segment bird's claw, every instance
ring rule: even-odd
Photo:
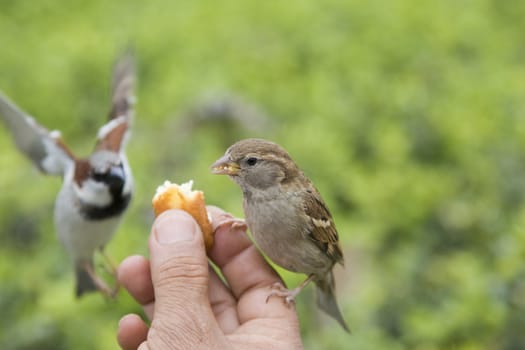
[[[281,297],[284,301],[286,305],[291,305],[289,304],[295,303],[295,298],[299,292],[301,290],[297,288],[291,290],[287,289],[282,283],[278,282],[275,282],[271,287],[271,291],[267,297],[266,299],[266,303],[268,303],[269,299],[274,296]]]
[[[106,254],[106,252],[102,249],[101,248],[100,253],[104,259],[104,263],[102,265],[103,269],[110,275],[115,279],[117,279],[117,264],[112,260],[110,256]]]
[[[101,286],[97,285],[97,287],[101,294],[102,294],[109,299],[113,300],[114,299],[115,299],[117,295],[120,288],[119,284],[118,284],[113,288],[108,287],[110,286]]]
[[[223,221],[219,224],[216,230],[220,228],[221,227],[228,225],[230,231],[237,230],[239,230],[246,231],[248,227],[244,219],[241,219],[232,217],[228,217]]]
[[[89,275],[98,291],[103,295],[109,299],[115,299],[119,291],[120,287],[118,280],[117,279],[113,288],[109,287],[107,283],[103,279],[98,276],[91,266],[87,265],[84,268]],[[116,268],[115,271],[115,276],[114,274],[116,280]]]
[[[244,219],[242,219],[234,218],[233,221],[231,228],[234,229],[239,229],[245,231],[248,229],[247,225]]]

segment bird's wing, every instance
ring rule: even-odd
[[[99,129],[97,139],[96,150],[106,150],[118,153],[125,147],[126,140],[129,136],[129,129],[133,116],[133,106],[135,102],[134,90],[135,80],[135,67],[134,60],[131,54],[125,54],[117,63],[114,70],[112,84],[112,96],[111,107],[109,115],[109,121]]]
[[[49,131],[40,125],[30,116],[24,112],[5,96],[0,91],[0,117],[13,137],[15,143],[21,152],[31,159],[40,170],[45,173],[55,175],[63,175],[66,168],[74,162],[75,157],[63,142],[58,131]]]
[[[335,262],[343,263],[343,256],[341,248],[339,244],[339,236],[332,217],[326,205],[318,192],[312,184],[303,198],[303,203],[306,215],[308,216],[311,221],[311,228],[308,233],[311,240]]]

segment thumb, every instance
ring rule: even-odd
[[[179,210],[170,210],[163,213],[155,220],[149,241],[151,272],[155,296],[154,321],[160,322],[172,329],[182,323],[208,316],[209,309],[208,292],[208,262],[206,257],[202,233],[196,221],[186,212]]]

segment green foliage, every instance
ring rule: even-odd
[[[523,43],[525,3],[518,1],[325,1],[321,3],[300,1],[191,1],[0,1],[0,89],[49,129],[61,128],[65,139],[79,155],[87,154],[107,112],[110,68],[117,54],[130,45],[136,52],[139,69],[137,114],[128,150],[138,189],[132,205],[108,251],[118,261],[131,254],[147,254],[146,240],[152,220],[150,200],[157,185],[166,179],[178,182],[193,178],[197,187],[205,191],[208,201],[242,216],[240,191],[233,183],[209,173],[209,165],[237,138],[260,135],[282,144],[316,183],[330,206],[340,231],[346,257],[345,269],[336,269],[339,299],[353,333],[350,337],[314,308],[314,293],[309,289],[297,300],[306,348],[385,349],[525,349],[525,98],[525,47]],[[4,128],[0,128],[0,318],[0,349],[116,349],[115,333],[120,316],[141,310],[124,291],[115,302],[107,302],[97,294],[76,301],[73,296],[73,274],[63,250],[55,237],[51,215],[59,181],[41,175],[18,153]],[[209,102],[211,97],[255,107],[260,111],[252,122],[268,126],[230,128],[232,122],[208,119],[191,124],[192,109]],[[282,272],[291,286],[303,277]]]

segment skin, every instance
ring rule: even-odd
[[[128,314],[120,320],[117,337],[119,345],[123,349],[302,349],[297,316],[295,308],[286,305],[276,298],[265,302],[273,284],[282,282],[279,276],[267,263],[245,234],[241,226],[232,226],[232,216],[215,207],[208,207],[215,232],[215,243],[208,256],[224,277],[224,282],[208,264],[201,232],[196,223],[187,213],[176,210],[166,211],[155,220],[149,240],[150,260],[140,256],[131,256],[124,260],[118,270],[119,281],[142,306],[147,317],[152,322],[149,326],[138,315]]]

